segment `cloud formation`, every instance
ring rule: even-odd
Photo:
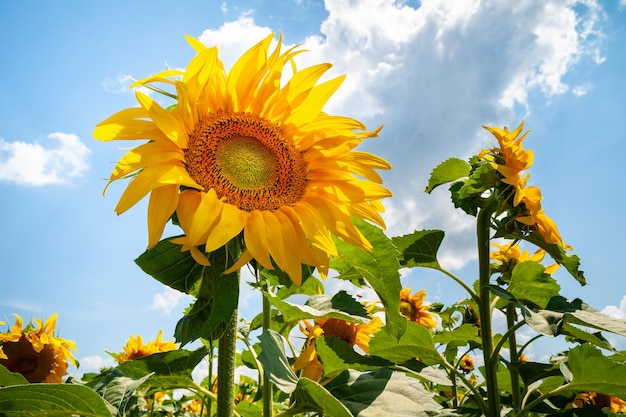
[[[331,62],[334,66],[326,78],[347,74],[346,81],[324,109],[329,113],[346,115],[363,120],[370,128],[385,124],[380,138],[364,143],[362,149],[379,154],[393,163],[393,171],[384,175],[385,183],[394,192],[394,198],[385,202],[388,212],[385,218],[393,235],[409,233],[418,228],[444,228],[448,236],[440,253],[443,263],[452,268],[460,268],[474,256],[471,249],[473,240],[472,220],[454,210],[447,194],[440,189],[428,197],[423,191],[430,172],[438,163],[451,156],[467,157],[492,140],[480,125],[516,125],[522,117],[532,111],[529,94],[536,91],[547,99],[560,94],[584,95],[593,85],[587,84],[571,87],[564,81],[568,72],[584,58],[596,64],[603,61],[600,48],[603,11],[597,0],[563,1],[520,0],[513,5],[494,0],[452,0],[448,1],[424,0],[415,8],[405,1],[383,0],[352,2],[345,0],[325,0],[328,15],[317,33],[303,40],[303,47],[310,52],[295,57],[299,68],[322,62]],[[217,45],[228,68],[240,54],[272,30],[254,24],[253,13],[248,12],[239,19],[203,33],[199,38],[208,45]]]
[[[80,139],[76,134],[56,132],[48,135],[44,141],[33,143],[29,143],[20,141],[10,142],[0,139],[0,182],[7,182],[19,185],[34,186],[40,186],[54,184],[65,184],[80,176],[89,169],[89,158],[91,151]]]
[[[165,287],[163,292],[155,294],[153,298],[153,302],[150,308],[158,310],[168,315],[174,310],[185,297],[190,298],[190,297],[183,293],[173,289],[169,287]]]
[[[626,319],[626,296],[624,296],[621,301],[619,306],[607,305],[602,311],[602,313],[616,319]]]

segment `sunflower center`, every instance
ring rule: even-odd
[[[55,365],[55,353],[52,345],[46,344],[40,352],[35,351],[30,341],[23,335],[18,342],[5,342],[3,345],[4,352],[8,358],[0,360],[0,364],[4,365],[10,371],[22,374],[30,383],[42,383],[52,371]]]
[[[410,302],[404,301],[400,301],[399,309],[401,314],[407,317],[412,317],[416,311],[415,307]]]
[[[353,346],[356,342],[357,330],[355,325],[339,319],[330,318],[322,324],[325,336],[335,336],[349,344]]]
[[[189,136],[188,148],[184,151],[186,167],[191,177],[206,190],[213,188],[219,197],[245,211],[260,210],[274,210],[284,205],[292,204],[300,200],[304,193],[306,185],[307,167],[302,155],[288,138],[280,127],[263,118],[246,113],[218,112],[199,121]]]

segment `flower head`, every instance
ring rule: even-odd
[[[422,326],[430,329],[434,329],[437,327],[437,323],[434,318],[436,315],[428,311],[429,306],[423,304],[425,300],[426,296],[425,290],[418,291],[411,296],[411,288],[403,288],[400,292],[400,312],[410,320]]]
[[[469,373],[474,370],[475,364],[475,363],[472,357],[468,355],[464,355],[461,359],[459,364],[459,368],[465,373]]]
[[[23,319],[15,313],[16,321],[9,332],[0,333],[0,342],[2,346],[3,355],[0,355],[0,363],[12,372],[21,373],[30,383],[62,383],[62,377],[67,374],[68,361],[76,366],[76,362],[71,351],[76,351],[75,343],[53,335],[56,325],[57,314],[53,314],[44,323],[39,319],[35,319],[35,327],[31,322],[23,328]]]
[[[517,264],[527,261],[532,261],[540,263],[544,259],[546,252],[542,249],[538,249],[532,256],[526,248],[523,252],[516,242],[511,242],[503,245],[493,243],[491,244],[499,249],[496,251],[490,252],[490,258],[500,264],[500,269],[504,272],[510,273]],[[548,274],[554,273],[558,268],[560,264],[556,263],[545,268],[545,272]]]
[[[113,355],[117,362],[121,363],[146,356],[156,353],[171,351],[178,349],[174,341],[162,341],[162,330],[160,330],[155,341],[151,341],[145,344],[143,342],[141,335],[138,334],[137,337],[130,335],[128,342],[123,348],[123,352],[113,354]]]
[[[148,247],[153,247],[160,239],[166,223],[175,214],[185,235],[172,241],[190,251],[198,263],[208,265],[206,255],[241,235],[245,245],[244,253],[233,269],[253,259],[268,270],[278,265],[296,284],[301,282],[301,264],[316,266],[324,277],[329,267],[329,256],[338,255],[332,236],[367,250],[372,246],[353,224],[352,217],[364,219],[383,227],[381,199],[392,195],[383,185],[377,170],[391,168],[388,162],[374,155],[353,150],[365,139],[377,136],[379,129],[369,132],[361,122],[347,117],[326,114],[321,109],[344,80],[343,76],[318,84],[318,80],[332,65],[323,63],[297,71],[293,58],[301,52],[294,47],[281,53],[281,38],[271,51],[272,34],[244,53],[227,73],[215,47],[208,48],[193,38],[187,39],[197,53],[184,71],[168,70],[134,84],[161,91],[153,83],[162,82],[175,90],[175,104],[166,109],[144,93],[135,92],[140,107],[122,110],[100,123],[93,134],[102,141],[146,139],[150,141],[132,149],[118,162],[108,182],[133,176],[115,209],[118,214],[123,213],[148,194]],[[283,68],[288,65],[293,71],[292,77],[284,84]]]
[[[341,319],[331,318],[325,318],[315,319],[313,324],[307,321],[300,322],[300,328],[307,338],[304,350],[293,365],[294,370],[303,370],[302,376],[316,381],[320,379],[323,373],[323,367],[317,355],[315,344],[315,339],[321,336],[330,337],[337,337],[352,346],[357,346],[366,353],[368,352],[370,338],[374,333],[378,332],[383,324],[379,317],[375,316],[367,323],[361,323],[355,324]]]
[[[500,146],[484,150],[479,153],[479,158],[487,161],[500,174],[502,183],[506,184],[507,188],[511,188],[512,197],[509,204],[511,209],[521,207],[521,214],[516,215],[515,220],[520,223],[540,233],[546,242],[557,244],[568,250],[573,249],[568,245],[564,243],[554,221],[546,215],[541,205],[542,197],[540,189],[535,186],[527,186],[527,182],[530,177],[529,172],[523,172],[531,167],[534,157],[532,151],[524,149],[522,143],[529,131],[521,134],[524,125],[523,121],[514,131],[509,131],[506,127],[502,128],[484,126],[485,129],[492,133]]]

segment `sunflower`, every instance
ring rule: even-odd
[[[503,245],[493,243],[491,244],[499,249],[496,251],[490,252],[490,258],[500,264],[499,271],[511,273],[516,264],[527,261],[532,261],[540,263],[544,259],[546,252],[542,249],[538,249],[532,256],[527,249],[521,251],[520,247],[514,241]],[[545,268],[545,273],[552,274],[559,268],[559,264],[557,263]]]
[[[174,341],[162,341],[162,330],[160,330],[155,341],[151,341],[144,345],[141,335],[138,334],[137,337],[130,335],[129,339],[123,348],[123,352],[117,353],[113,353],[112,355],[118,363],[120,363],[157,353],[170,351],[178,349]]]
[[[300,322],[300,329],[307,338],[304,350],[294,363],[293,368],[295,371],[302,370],[302,376],[317,381],[320,379],[323,373],[323,368],[317,354],[315,342],[316,338],[321,336],[330,337],[337,337],[352,346],[358,346],[363,352],[368,353],[370,336],[379,331],[383,323],[379,317],[375,316],[367,323],[352,323],[341,319],[331,318],[323,318],[315,319],[313,324],[307,321]]]
[[[459,367],[461,371],[467,374],[474,370],[475,364],[475,363],[472,357],[468,355],[464,355],[461,359],[459,363]]]
[[[435,314],[428,311],[428,306],[423,305],[426,297],[426,293],[425,290],[421,290],[410,296],[411,288],[403,288],[400,292],[400,313],[405,316],[410,320],[424,327],[431,329],[435,329],[437,325],[436,321],[434,320]]]
[[[208,265],[207,254],[221,247],[237,236],[242,236],[246,250],[231,271],[254,259],[266,269],[281,268],[298,285],[301,281],[301,264],[316,266],[324,277],[328,273],[329,257],[338,255],[332,236],[369,251],[372,246],[353,224],[352,217],[364,219],[383,227],[381,199],[391,196],[376,170],[390,168],[389,163],[378,156],[353,150],[365,139],[377,136],[380,128],[369,132],[361,122],[351,118],[326,114],[321,109],[343,81],[343,76],[317,83],[331,64],[318,64],[298,71],[292,58],[301,52],[296,46],[281,53],[281,41],[270,51],[273,33],[244,53],[227,73],[216,48],[203,46],[197,39],[186,38],[197,53],[184,71],[168,70],[137,82],[132,87],[144,86],[176,98],[167,110],[147,95],[136,91],[139,107],[122,110],[97,125],[93,136],[101,141],[149,139],[149,141],[132,149],[118,162],[108,182],[133,177],[114,210],[120,215],[150,193],[148,212],[148,247],[152,248],[160,240],[166,223],[175,214],[185,236],[172,240],[190,252],[198,263]],[[176,92],[172,95],[155,86],[157,82],[167,85]],[[293,74],[285,84],[283,71],[287,63]]]
[[[554,221],[546,215],[541,206],[542,197],[540,189],[535,186],[526,186],[527,182],[530,177],[529,173],[524,171],[530,168],[534,160],[533,151],[524,149],[522,142],[529,132],[521,133],[524,126],[523,120],[515,130],[509,131],[506,127],[502,129],[495,127],[482,126],[496,138],[499,146],[481,151],[477,157],[488,162],[501,176],[501,182],[513,188],[512,208],[523,205],[522,214],[516,216],[516,220],[524,225],[536,230],[541,234],[546,242],[557,244],[568,250],[573,249],[568,245],[564,243]]]
[[[16,320],[11,330],[0,334],[0,342],[2,346],[3,353],[0,357],[0,363],[10,371],[22,374],[30,383],[62,383],[62,377],[67,375],[68,361],[77,366],[71,350],[76,350],[75,343],[53,335],[56,325],[57,314],[53,314],[44,323],[39,319],[35,319],[36,327],[30,322],[24,329],[22,317],[14,313]]]
[[[588,392],[586,393],[581,393],[577,394],[573,401],[569,403],[565,406],[565,409],[582,408],[592,405],[601,410],[606,407],[608,407],[612,413],[626,413],[626,401],[616,397],[594,392]]]

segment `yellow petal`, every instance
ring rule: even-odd
[[[173,116],[170,112],[166,110],[148,96],[136,90],[136,98],[141,105],[149,114],[155,125],[171,140],[181,148],[186,148],[188,140],[187,135],[177,118]]]
[[[148,248],[152,248],[159,242],[166,224],[176,209],[178,202],[179,186],[174,184],[160,187],[152,190],[150,197],[148,208],[148,233],[149,239],[148,244]]]
[[[264,219],[260,211],[256,210],[249,213],[248,221],[244,230],[244,240],[247,249],[258,262],[264,267],[268,269],[274,269],[270,258],[266,233],[266,227]]]
[[[230,274],[238,270],[239,270],[245,265],[253,259],[253,257],[249,250],[245,249],[244,252],[236,262],[229,268],[224,271],[224,274]]]
[[[205,250],[207,253],[215,250],[225,245],[226,243],[239,234],[244,227],[248,217],[248,213],[231,204],[221,203],[221,212],[215,226],[210,230],[207,237]]]

